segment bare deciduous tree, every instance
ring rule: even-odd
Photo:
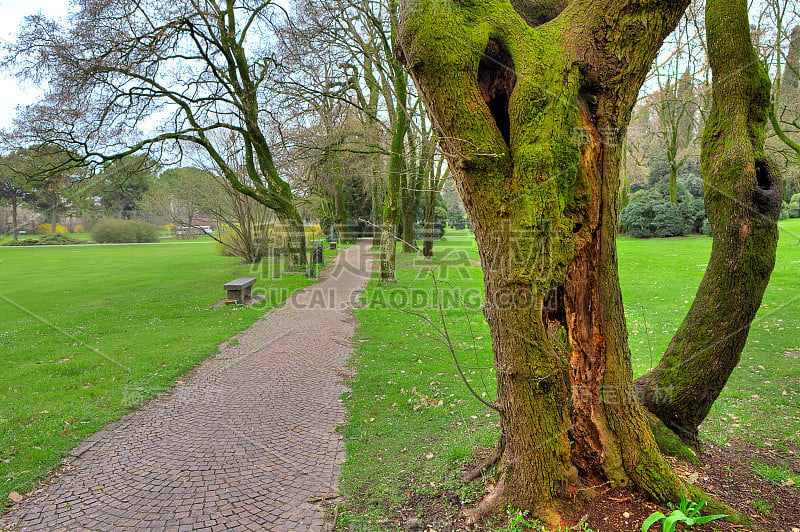
[[[17,122],[21,141],[44,141],[61,146],[82,161],[98,164],[147,149],[155,157],[180,153],[186,143],[199,147],[234,188],[273,210],[289,232],[288,251],[292,267],[302,270],[306,264],[304,231],[289,182],[279,175],[270,145],[270,132],[264,129],[264,116],[271,108],[270,80],[275,64],[269,49],[274,19],[282,15],[282,9],[270,1],[240,0],[198,0],[121,2],[116,0],[85,0],[65,27],[40,15],[27,18],[21,34],[5,61],[6,67],[31,80],[48,82],[50,91],[43,101],[26,109]],[[242,181],[223,155],[223,149],[217,144],[218,132],[236,135],[242,144],[248,182]]]

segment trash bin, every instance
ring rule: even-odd
[[[324,259],[323,248],[322,244],[315,244],[312,254],[312,263],[321,265],[324,264]]]

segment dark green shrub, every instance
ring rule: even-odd
[[[702,233],[702,226],[703,222],[706,218],[706,214],[703,199],[695,198],[692,203],[694,214],[692,219],[690,225],[686,227],[686,233]]]
[[[80,244],[83,242],[70,237],[65,234],[61,233],[52,233],[44,236],[39,240],[38,245],[71,245]]]
[[[693,197],[698,198],[703,198],[703,181],[701,175],[700,161],[698,159],[688,158],[678,171],[677,180],[680,185],[684,186]]]
[[[92,238],[99,243],[123,243],[146,242],[156,242],[160,239],[158,229],[156,226],[140,220],[103,219],[92,228]]]
[[[667,201],[659,200],[631,203],[620,213],[620,227],[622,232],[636,238],[647,238],[655,236],[664,237],[680,236],[686,232],[688,210],[684,207],[682,211],[680,204],[673,204]],[[690,227],[694,224],[694,214],[691,210]]]
[[[44,236],[40,239],[22,239],[18,241],[10,241],[2,245],[4,246],[25,246],[48,245],[69,245],[82,244],[83,242],[70,237],[62,233],[52,233]]]
[[[789,205],[788,210],[788,214],[790,218],[800,218],[800,193],[792,195]]]
[[[649,238],[653,235],[651,226],[654,215],[652,211],[651,205],[655,201],[637,201],[631,203],[622,210],[619,220],[621,232],[626,233],[635,238]]]
[[[702,234],[703,234],[707,236],[712,236],[712,227],[709,220],[705,218],[702,223],[701,230]]]
[[[5,246],[31,246],[38,245],[39,241],[38,239],[23,239],[16,241],[10,241],[1,245]]]
[[[651,227],[656,237],[668,237],[679,236],[684,235],[688,217],[689,223],[693,224],[694,213],[685,207],[686,203],[678,204],[678,205],[668,202],[654,202],[653,208],[654,216]]]
[[[652,236],[675,236],[700,232],[705,213],[703,199],[695,198],[683,184],[678,183],[676,189],[677,204],[669,204],[669,183],[662,183],[656,187],[638,190],[630,196],[630,204],[621,211],[627,214],[620,218],[620,226],[622,231],[638,238],[646,238]],[[673,205],[672,207],[664,207],[663,203]],[[656,206],[660,206],[655,212]],[[638,204],[637,208],[632,206]]]
[[[466,227],[468,222],[466,216],[461,211],[449,213],[448,224],[452,227],[457,230],[462,230]]]
[[[642,188],[629,195],[629,204],[640,202],[645,202],[657,200],[665,200],[664,196],[658,188]],[[667,190],[666,200],[669,198],[669,194]]]

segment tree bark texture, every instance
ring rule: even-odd
[[[436,202],[439,196],[439,191],[433,189],[425,191],[425,209],[424,222],[423,245],[422,251],[424,257],[429,258],[433,256],[433,242],[435,234],[435,214]]]
[[[406,83],[395,81],[398,101],[398,111],[394,128],[389,161],[388,184],[383,204],[379,279],[383,283],[395,283],[396,242],[398,226],[401,219],[401,208],[400,204],[401,192],[402,174],[404,163],[404,140],[408,125],[405,114],[400,106],[404,106],[406,98]],[[402,103],[399,101],[402,93]]]
[[[419,167],[420,181],[422,189],[421,196],[425,201],[425,208],[423,224],[423,239],[422,252],[424,257],[429,258],[433,257],[433,242],[435,235],[435,222],[436,204],[445,180],[445,175],[443,171],[443,160],[435,161],[434,151],[438,139],[433,135],[428,134],[422,144],[420,150],[421,154]]]
[[[59,199],[56,194],[56,198],[53,203],[51,210],[51,224],[50,233],[55,235],[56,231],[56,227],[58,222],[58,217],[57,210]]]
[[[687,1],[627,3],[614,0],[570,2],[558,17],[534,27],[506,0],[443,1],[417,0],[404,4],[400,36],[405,62],[444,141],[450,167],[474,229],[486,285],[485,315],[492,333],[503,449],[498,467],[500,482],[484,504],[469,516],[476,519],[489,506],[505,502],[528,509],[549,525],[559,524],[563,507],[578,490],[608,485],[633,487],[658,500],[678,500],[683,484],[660,455],[643,410],[632,390],[632,374],[618,274],[615,243],[620,184],[619,174],[622,140],[638,90],[658,49],[686,7]],[[567,346],[552,338],[553,327],[566,329]]]
[[[395,112],[389,160],[388,183],[383,205],[380,263],[379,278],[382,283],[392,283],[396,282],[395,271],[397,232],[402,213],[400,204],[401,196],[402,173],[405,166],[405,139],[410,125],[407,113],[407,91],[408,77],[402,65],[398,59],[393,57],[390,62],[395,101]],[[392,43],[397,30],[397,4],[393,1],[390,7],[392,14]]]
[[[16,195],[12,195],[11,201],[12,217],[12,227],[13,241],[18,241],[19,239],[18,208],[18,203]]]
[[[380,250],[382,229],[382,208],[384,196],[383,193],[384,186],[379,171],[373,162],[373,170],[371,178],[371,191],[372,213],[372,247]]]
[[[691,308],[659,364],[647,374],[636,381],[636,390],[643,404],[686,441],[695,442],[700,424],[705,418],[739,360],[752,322],[759,307],[774,265],[778,233],[776,222],[781,210],[782,181],[774,165],[767,159],[764,149],[764,138],[770,100],[770,82],[752,46],[745,0],[708,0],[706,11],[706,24],[710,63],[713,73],[713,95],[711,113],[703,134],[701,159],[705,193],[704,202],[713,230],[713,245],[710,261]]]
[[[402,198],[402,227],[403,253],[412,253],[417,251],[415,227],[420,200],[421,176],[416,172],[416,168],[407,168],[403,175]]]
[[[338,177],[334,185],[336,221],[336,228],[339,242],[344,243],[351,240],[348,234],[347,227],[347,215],[345,207],[343,184],[341,178]]]

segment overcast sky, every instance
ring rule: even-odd
[[[0,41],[4,44],[15,39],[24,16],[41,11],[49,17],[58,18],[65,16],[69,5],[69,0],[0,0]],[[1,73],[0,78],[0,130],[11,126],[12,119],[15,114],[17,106],[23,106],[37,100],[42,93],[37,87],[27,86],[21,87],[14,78],[9,78],[8,73]]]

